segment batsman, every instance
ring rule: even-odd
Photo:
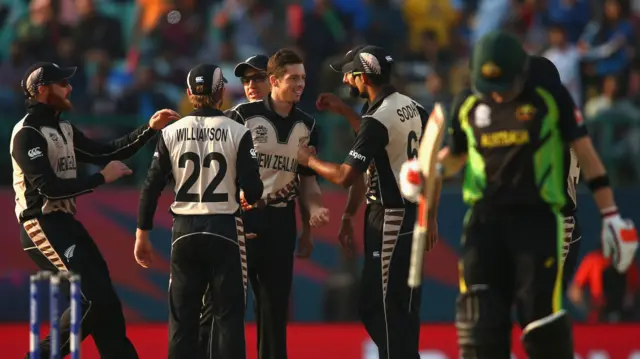
[[[606,172],[593,146],[579,113],[560,91],[559,85],[540,85],[540,81],[528,81],[532,73],[530,64],[531,60],[516,37],[498,30],[485,35],[477,44],[471,60],[471,77],[472,91],[465,91],[455,98],[449,120],[449,150],[440,158],[444,177],[454,175],[466,165],[463,188],[463,198],[470,208],[465,218],[459,274],[460,293],[456,305],[456,321],[461,357],[465,359],[509,359],[511,350],[512,306],[516,308],[517,320],[523,331],[521,341],[530,359],[574,359],[571,325],[562,303],[564,220],[561,210],[570,200],[566,190],[566,147],[570,145],[582,167],[583,176],[602,215],[602,240],[605,253],[619,272],[625,272],[633,260],[638,244],[637,232],[632,221],[620,218]]]

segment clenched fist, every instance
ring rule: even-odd
[[[111,183],[117,180],[121,177],[127,175],[132,175],[132,170],[128,168],[125,164],[119,161],[110,161],[107,165],[101,172],[105,180],[105,183]]]

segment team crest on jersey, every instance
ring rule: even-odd
[[[494,79],[500,77],[502,72],[501,68],[494,63],[493,62],[490,62],[483,64],[481,68],[481,72],[483,77],[489,79]]]
[[[54,132],[50,132],[49,135],[50,138],[54,143],[57,148],[62,148],[63,146],[63,145],[60,140],[59,136],[55,133]]]
[[[479,128],[483,128],[487,127],[491,125],[491,111],[490,107],[484,104],[480,104],[476,109],[474,114],[475,122],[475,126]]]
[[[255,127],[253,135],[253,139],[254,143],[266,143],[268,140],[268,128],[262,125],[259,125]]]
[[[528,121],[534,118],[536,111],[537,111],[535,107],[529,104],[527,104],[517,108],[515,113],[516,117],[519,121]]]

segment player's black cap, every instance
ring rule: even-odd
[[[359,72],[370,75],[391,75],[392,67],[394,61],[390,54],[384,48],[373,46],[366,46],[355,54],[353,61],[344,65],[341,69],[343,73],[354,72]]]
[[[189,89],[193,95],[212,95],[221,89],[227,81],[224,77],[221,68],[215,65],[207,64],[200,64],[189,71],[187,78],[187,84]]]
[[[269,59],[267,56],[259,54],[260,55],[255,55],[248,58],[244,61],[236,65],[234,72],[235,77],[242,77],[248,68],[252,68],[259,71],[267,71],[267,68]]]
[[[77,67],[59,67],[56,63],[43,62],[39,62],[32,65],[25,73],[21,81],[21,86],[26,96],[29,98],[35,97],[37,93],[37,88],[44,85],[56,83],[69,79],[75,74]]]
[[[330,64],[331,69],[332,69],[337,72],[342,72],[342,67],[351,62],[352,62],[357,53],[363,48],[367,46],[365,45],[360,45],[353,48],[347,52],[341,60]]]
[[[475,90],[481,93],[502,92],[508,91],[512,89],[518,78],[522,76],[526,73],[529,62],[529,57],[519,40],[513,35],[503,31],[494,31],[487,34],[480,39],[475,46],[471,62],[471,79]]]

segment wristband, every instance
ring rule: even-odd
[[[345,213],[342,215],[342,219],[343,221],[345,220],[349,220],[353,217],[349,214]]]
[[[604,209],[601,209],[601,215],[603,218],[612,216],[618,214],[618,209],[616,206],[612,206]]]
[[[609,177],[605,174],[594,178],[587,181],[587,184],[592,193],[600,189],[607,187],[611,186],[610,185]]]

